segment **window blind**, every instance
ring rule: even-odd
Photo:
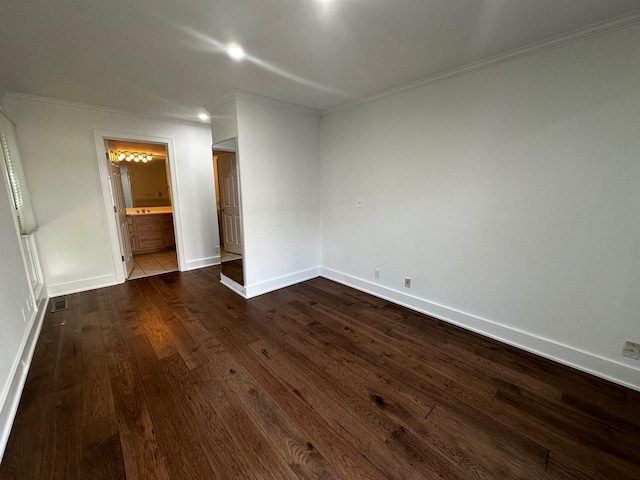
[[[28,190],[18,146],[16,130],[14,125],[0,110],[0,142],[15,208],[16,210],[21,233],[23,235],[28,235],[34,232],[37,228],[37,223],[34,214]]]

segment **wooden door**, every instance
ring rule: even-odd
[[[126,208],[120,168],[117,156],[114,152],[108,152],[110,171],[110,183],[111,191],[119,234],[120,243],[125,272],[125,278],[128,278],[134,267],[134,261],[130,242],[129,229],[126,212]]]
[[[224,250],[231,253],[242,254],[242,244],[243,240],[240,207],[240,196],[236,160],[235,153],[231,152],[227,154],[221,154],[218,159],[219,181],[221,192],[221,207]]]

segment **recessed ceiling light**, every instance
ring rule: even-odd
[[[244,58],[245,57],[245,53],[243,49],[239,45],[235,44],[230,44],[227,48],[227,52],[231,58],[232,58],[236,60],[240,60]]]
[[[197,116],[202,120],[204,121],[208,120],[209,116],[205,113],[201,113]]]

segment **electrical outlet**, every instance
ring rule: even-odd
[[[411,278],[406,277],[404,280],[404,284],[405,288],[411,288]]]
[[[629,341],[626,341],[624,347],[622,354],[625,357],[631,358],[636,360],[640,360],[640,344]]]
[[[363,199],[360,197],[358,197],[357,202],[357,208],[363,208]]]
[[[375,269],[374,274],[375,279],[380,279],[380,269]]]

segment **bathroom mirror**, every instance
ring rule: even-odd
[[[216,185],[216,205],[218,216],[220,239],[220,250],[222,274],[240,285],[244,286],[244,277],[243,260],[244,254],[241,209],[241,195],[238,171],[238,162],[237,141],[235,137],[213,145],[214,176]]]

